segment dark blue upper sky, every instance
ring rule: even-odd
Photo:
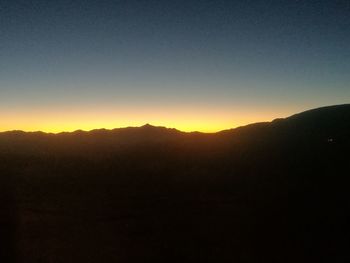
[[[350,1],[299,1],[295,0],[235,1],[216,0],[210,1],[156,1],[152,0],[96,1],[28,1],[2,1],[0,4],[0,115],[4,120],[18,116],[18,121],[13,128],[29,128],[28,124],[21,126],[21,116],[26,117],[31,112],[32,123],[41,123],[41,116],[34,117],[41,111],[47,112],[47,118],[64,109],[73,109],[77,115],[87,109],[104,114],[108,111],[115,119],[123,119],[115,112],[149,112],[138,121],[157,120],[156,112],[166,108],[170,113],[158,118],[160,122],[173,116],[175,128],[184,109],[206,122],[206,128],[215,116],[205,118],[200,116],[210,111],[227,118],[219,126],[244,122],[244,112],[249,112],[252,117],[258,111],[257,121],[323,105],[350,102]],[[46,127],[38,125],[32,129]]]

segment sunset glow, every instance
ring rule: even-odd
[[[349,28],[346,24],[350,16],[341,4],[299,3],[299,1],[289,1],[275,5],[229,1],[170,1],[92,1],[88,0],[65,3],[58,1],[39,1],[35,4],[13,1],[5,1],[6,8],[0,8],[1,55],[0,64],[0,131],[15,130],[55,132],[104,128],[109,129],[130,126],[140,126],[146,123],[189,131],[213,132],[255,122],[268,121],[308,109],[329,105],[348,103],[350,99],[349,55],[350,37]]]
[[[159,109],[153,110],[148,109],[136,111],[120,110],[99,110],[87,109],[82,112],[75,110],[59,111],[42,111],[40,114],[36,111],[31,111],[13,114],[9,114],[2,117],[2,122],[0,128],[3,131],[11,130],[40,131],[56,133],[64,131],[87,130],[102,128],[110,129],[133,126],[141,126],[147,123],[157,126],[164,126],[170,128],[175,128],[179,130],[189,132],[193,131],[208,132],[215,132],[240,126],[255,122],[266,121],[270,121],[277,117],[284,117],[288,116],[287,111],[284,116],[268,112],[241,112],[237,110],[225,111],[206,110],[202,109],[197,112],[192,113],[187,109],[178,110],[174,109],[169,109],[163,112]]]

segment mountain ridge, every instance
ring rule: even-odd
[[[350,114],[350,104],[340,104],[338,105],[325,106],[311,109],[294,114],[291,115],[285,118],[277,118],[271,121],[251,123],[249,124],[233,128],[225,129],[220,131],[214,132],[206,132],[194,131],[188,132],[169,127],[152,125],[148,123],[141,126],[130,126],[110,129],[102,128],[98,128],[86,131],[79,129],[74,131],[68,132],[65,131],[56,133],[39,131],[34,131],[12,130],[0,132],[0,136],[3,135],[54,135],[58,136],[61,135],[73,135],[94,134],[111,133],[133,131],[142,131],[153,132],[158,131],[171,132],[180,134],[184,134],[215,135],[238,131],[244,129],[262,126],[279,124],[288,121],[302,121],[300,120],[308,121],[311,117],[316,118],[314,117],[320,118],[325,117],[328,121],[334,117],[341,118],[342,116],[348,121]]]
[[[0,207],[2,212],[0,222],[1,229],[9,229],[6,235],[0,235],[0,243],[15,247],[21,257],[19,262],[50,262],[57,257],[66,262],[141,262],[218,262],[241,262],[254,263],[269,262],[273,263],[320,262],[327,256],[331,258],[330,262],[349,262],[348,243],[348,214],[350,199],[348,187],[350,136],[350,105],[312,110],[269,122],[253,124],[213,134],[197,133],[186,133],[173,129],[148,125],[111,130],[99,129],[88,132],[80,131],[55,135],[39,132],[31,134],[19,131],[0,134]],[[18,236],[18,241],[9,237]]]

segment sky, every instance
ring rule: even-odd
[[[58,1],[36,0],[0,0],[0,131],[15,130],[58,132],[80,129],[111,128],[142,125],[146,123],[176,128],[185,131],[196,131],[213,132],[261,121],[267,121],[317,107],[350,102],[350,0],[317,1],[297,0],[266,0],[262,1],[204,0],[113,0],[62,0]]]

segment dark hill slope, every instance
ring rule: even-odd
[[[350,136],[350,105],[340,105],[312,110],[267,123],[260,123],[212,134],[190,133],[147,125],[143,127],[55,134],[14,132],[0,133],[0,231],[0,262],[9,262],[238,262],[350,262],[348,221],[350,208],[350,198],[348,189]]]
[[[272,144],[291,141],[298,144],[298,140],[321,143],[330,142],[346,143],[350,126],[350,104],[346,104],[315,109],[300,113],[284,119],[277,119],[271,122],[260,123],[252,124],[245,126],[212,134],[197,133],[187,133],[181,132],[175,129],[170,129],[163,127],[155,127],[148,124],[141,127],[120,128],[112,130],[99,129],[87,132],[83,131],[77,131],[70,133],[48,134],[40,132],[35,132],[27,133],[20,131],[13,131],[0,133],[0,152],[8,150],[21,152],[32,148],[32,152],[49,147],[54,147],[54,150],[73,150],[77,147],[102,147],[106,148],[131,147],[137,147],[140,145],[193,145],[194,147],[206,144],[215,147],[221,147],[225,145],[237,144],[252,145],[263,142]]]
[[[294,137],[298,138],[303,137],[309,137],[311,140],[317,138],[322,138],[326,140],[333,137],[341,136],[341,138],[345,138],[349,131],[350,125],[350,104],[346,104],[344,105],[340,105],[324,107],[311,110],[296,114],[284,119],[277,119],[271,122],[258,123],[220,132],[219,134],[223,135],[226,137],[233,137],[237,140],[241,137],[254,140],[254,138],[259,138],[270,135],[269,139],[274,140],[273,136],[280,137]]]

